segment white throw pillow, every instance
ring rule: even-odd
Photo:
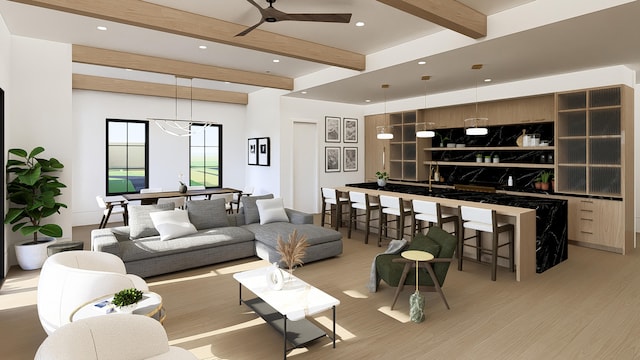
[[[275,198],[273,199],[266,199],[256,200],[256,205],[258,209],[260,220],[261,225],[273,222],[289,222],[289,219],[284,208],[283,201],[281,198]]]
[[[153,212],[149,214],[156,229],[160,235],[160,240],[167,240],[195,233],[198,231],[195,227],[189,220],[187,210],[176,209],[172,211]]]

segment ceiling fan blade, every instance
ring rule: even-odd
[[[255,29],[263,23],[264,23],[264,19],[261,20],[261,21],[254,25],[235,35],[236,37],[240,36],[244,36]]]
[[[303,13],[294,14],[290,14],[282,13],[278,21],[292,20],[293,21],[305,21],[326,22],[345,23],[349,23],[351,18],[352,14],[346,13],[329,13],[323,14],[317,13],[301,14]]]

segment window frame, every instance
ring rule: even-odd
[[[149,183],[149,122],[141,120],[131,120],[121,119],[107,118],[105,124],[106,124],[105,135],[106,142],[105,163],[105,194],[108,196],[112,196],[124,194],[137,193],[138,191],[134,189],[134,191],[114,192],[109,192],[109,176],[110,178],[109,169],[109,156],[110,152],[109,149],[110,145],[109,138],[109,125],[112,123],[144,124],[144,136],[145,140],[144,147],[144,188],[147,188]],[[126,169],[128,169],[128,155],[127,158],[127,165]],[[129,144],[127,140],[127,148]]]
[[[223,188],[223,124],[200,124],[194,123],[190,125],[192,133],[193,134],[193,126],[203,127],[205,132],[210,128],[214,127],[218,129],[218,146],[217,144],[218,150],[217,154],[218,156],[218,186],[206,186],[206,176],[205,174],[204,184],[205,188]],[[192,141],[193,135],[189,138],[189,170],[188,168],[189,179],[188,181],[189,185],[194,185],[193,180],[191,176],[192,170],[195,166],[192,166],[192,149],[196,146],[192,145]],[[203,146],[198,145],[197,147],[212,148],[217,146],[208,146],[206,143],[206,135],[204,138],[205,142]],[[202,169],[206,168],[206,165],[203,165]],[[206,164],[206,160],[202,164]],[[204,153],[206,154],[206,150]]]

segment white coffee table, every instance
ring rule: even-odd
[[[332,340],[334,349],[336,335],[335,328],[336,306],[340,304],[339,300],[293,276],[291,280],[287,280],[282,290],[274,290],[267,285],[266,276],[272,267],[268,266],[234,274],[233,276],[239,283],[239,294],[240,304],[244,303],[278,331],[283,334],[284,342],[284,358],[286,359],[288,351],[299,347],[312,341],[328,335],[314,324],[304,318],[329,309],[333,310],[333,333]],[[246,300],[242,299],[242,290],[243,286],[255,294],[257,298]],[[287,341],[293,345],[292,349],[287,349]],[[295,336],[288,339],[287,334]]]

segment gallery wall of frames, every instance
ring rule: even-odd
[[[358,171],[358,146],[350,146],[347,144],[357,144],[358,140],[358,119],[352,118],[344,118],[332,116],[325,116],[325,142],[328,144],[325,147],[325,172],[353,172]]]

